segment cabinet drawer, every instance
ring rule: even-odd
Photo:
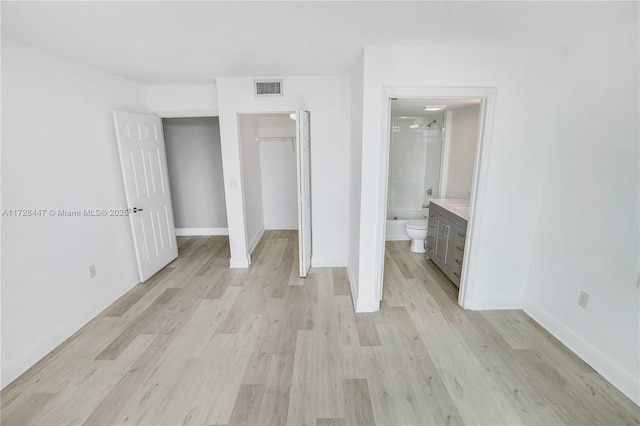
[[[438,225],[438,218],[436,215],[432,214],[429,215],[428,224],[428,228],[431,229],[437,229]]]
[[[454,283],[455,284],[459,287],[460,283],[461,273],[457,271],[452,271],[452,273],[453,277],[451,279]]]
[[[458,271],[458,273],[461,271],[463,259],[462,256],[456,256],[452,259],[451,266],[451,270],[454,271]]]
[[[455,244],[461,246],[464,250],[465,240],[466,242],[466,237],[465,233],[460,231],[461,230],[456,230],[455,235]]]
[[[452,252],[454,257],[456,256],[460,256],[461,259],[464,254],[464,242],[461,243],[457,241],[454,242],[453,252]]]
[[[434,252],[435,253],[436,242],[434,237],[428,236],[426,242],[426,248],[428,253]]]

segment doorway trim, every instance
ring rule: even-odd
[[[293,110],[253,112],[236,111],[236,128],[237,132],[239,168],[238,183],[242,205],[242,221],[244,236],[244,243],[247,264],[240,266],[231,266],[246,268],[252,263],[251,256],[253,250],[262,238],[265,230],[264,225],[254,244],[249,241],[246,199],[245,167],[243,154],[242,117],[251,116],[287,116],[295,120],[296,126],[295,146],[297,169],[296,177],[297,187],[297,210],[298,217],[297,230],[300,239],[302,234],[306,235],[309,246],[305,252],[303,242],[299,241],[298,253],[300,265],[300,278],[306,277],[312,262],[312,231],[311,208],[309,208],[309,232],[304,233],[305,223],[302,219],[306,216],[301,211],[306,203],[302,202],[301,187],[303,176],[301,168],[301,156],[302,151],[300,123],[302,119],[291,115],[306,116],[308,134],[306,151],[308,158],[307,171],[311,167],[310,148],[310,130],[309,111],[304,109]],[[311,203],[310,171],[309,172],[308,198],[307,202]],[[229,230],[230,236],[233,231],[230,226]]]
[[[219,115],[218,109],[208,109],[204,110],[185,110],[163,111],[159,111],[155,112],[159,117],[164,118],[191,118],[214,117],[218,117]]]
[[[469,212],[469,218],[465,248],[466,255],[463,260],[462,271],[462,278],[460,284],[458,304],[466,309],[473,305],[474,287],[472,283],[477,269],[469,259],[476,258],[477,246],[474,242],[478,240],[481,229],[475,226],[482,216],[485,199],[493,120],[497,94],[497,89],[493,87],[415,87],[387,86],[382,88],[381,114],[383,118],[381,122],[381,130],[382,140],[380,158],[380,168],[381,172],[378,176],[377,234],[376,249],[376,260],[374,278],[374,292],[381,301],[383,294],[386,213],[388,186],[390,135],[391,98],[481,98],[478,138],[474,164]]]

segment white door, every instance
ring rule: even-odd
[[[141,282],[145,281],[173,260],[178,255],[168,178],[164,139],[161,119],[156,116],[118,111],[113,112],[117,140],[128,208],[139,272]]]
[[[309,112],[305,111],[297,111],[296,120],[296,137],[298,200],[298,223],[299,245],[299,269],[300,277],[306,277],[311,265],[311,186],[310,163],[310,141],[309,118]]]

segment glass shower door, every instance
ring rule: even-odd
[[[439,124],[439,120],[424,131],[426,142],[426,161],[425,178],[423,200],[423,209],[428,208],[431,198],[438,198],[441,174],[441,163],[444,135],[444,128]]]

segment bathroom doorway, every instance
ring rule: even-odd
[[[461,93],[464,89],[451,89],[451,95],[447,96],[444,89],[420,89],[398,88],[385,90],[384,107],[388,111],[385,147],[382,153],[386,182],[386,186],[380,207],[385,209],[384,220],[381,224],[383,239],[377,247],[379,257],[379,295],[381,301],[384,293],[384,280],[394,276],[393,270],[386,271],[385,262],[390,261],[388,245],[396,258],[406,251],[406,256],[413,256],[421,262],[430,262],[426,247],[432,199],[439,202],[443,199],[456,202],[456,208],[463,208],[469,236],[458,245],[467,253],[464,259],[458,259],[460,270],[455,271],[457,277],[462,276],[462,280],[451,283],[451,289],[458,298],[458,303],[464,307],[464,300],[471,286],[466,286],[472,261],[473,220],[480,170],[480,162],[483,155],[487,117],[493,104],[495,93],[492,89],[466,89],[468,93]],[[400,278],[402,267],[395,267],[395,276]],[[460,291],[455,287],[460,284]]]

